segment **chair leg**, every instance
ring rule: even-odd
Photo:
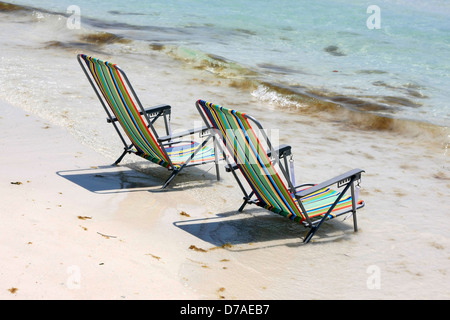
[[[180,171],[181,170],[174,170],[163,186],[162,189],[165,189],[176,176]]]
[[[241,206],[238,211],[241,212],[242,212],[245,206],[249,203],[251,199],[254,194],[253,190],[247,197],[247,195],[242,199],[244,199],[244,203]],[[245,193],[245,190],[244,191]]]
[[[216,169],[217,181],[220,181],[220,177],[219,164],[218,152],[216,152],[220,149],[217,146],[217,142],[215,137],[213,137],[214,150],[215,156],[215,165]]]
[[[113,165],[118,165],[122,160],[127,153],[128,151],[128,149],[125,149],[125,150],[119,158],[115,161]]]
[[[314,226],[313,226],[306,235],[303,241],[305,244],[309,242],[314,235],[318,229],[318,227]]]
[[[242,212],[247,203],[248,203],[246,198],[244,198],[244,201],[240,208],[239,207],[238,212]]]
[[[353,218],[354,232],[358,232],[358,227],[357,222],[356,211],[356,209],[354,213],[353,211]]]
[[[215,164],[216,170],[217,181],[220,181],[220,177],[219,164],[217,163]]]
[[[352,179],[346,186],[329,209],[326,214],[324,214],[322,218],[318,223],[317,225],[313,226],[311,226],[311,229],[306,236],[304,240],[305,243],[308,243],[316,232],[329,216],[330,214],[346,192],[347,192],[349,188],[353,186],[353,183],[355,179],[354,176]],[[354,197],[354,192],[352,192],[353,198],[353,211],[354,215],[356,213],[356,209]],[[355,219],[354,222],[356,221]]]
[[[356,208],[357,205],[356,200],[357,202],[355,188],[354,183],[352,183],[351,186],[352,205],[353,222],[354,228],[354,232],[357,232],[358,230],[356,213],[357,209]]]

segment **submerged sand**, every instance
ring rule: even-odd
[[[14,41],[2,38],[2,53],[0,135],[0,213],[1,299],[448,299],[450,295],[449,275],[450,243],[449,211],[450,169],[447,129],[400,121],[387,126],[352,113],[325,108],[323,112],[308,112],[252,96],[253,87],[237,80],[221,78],[208,69],[195,68],[158,50],[138,49],[134,43],[91,48],[49,47],[45,38],[28,43],[30,35],[41,27],[37,25],[17,33]],[[250,113],[272,132],[272,138],[293,147],[297,182],[319,182],[356,167],[364,169],[361,194],[367,205],[358,215],[359,232],[354,234],[351,222],[339,219],[326,224],[307,246],[302,243],[303,227],[272,213],[249,205],[243,213],[237,213],[242,197],[234,180],[221,166],[222,181],[216,182],[213,165],[192,168],[178,177],[169,189],[161,192],[160,187],[169,173],[164,169],[131,155],[118,167],[109,166],[122,151],[122,146],[76,61],[76,54],[82,52],[118,63],[127,73],[145,106],[167,103],[173,106],[172,124],[175,130],[196,126],[201,121],[193,104],[199,98]]]

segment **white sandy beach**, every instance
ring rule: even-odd
[[[448,298],[448,227],[444,222],[434,223],[434,213],[448,208],[447,195],[433,189],[431,182],[447,187],[448,181],[434,177],[406,177],[411,183],[388,187],[392,182],[405,181],[405,169],[384,169],[386,177],[382,176],[383,165],[372,158],[369,172],[378,171],[365,176],[363,194],[368,206],[359,214],[360,233],[354,234],[350,222],[334,222],[324,227],[311,244],[303,245],[300,238],[304,228],[275,215],[249,208],[241,214],[235,213],[240,199],[227,176],[222,182],[214,183],[214,175],[210,175],[211,184],[206,190],[174,188],[166,192],[159,192],[161,180],[123,166],[114,168],[107,166],[111,161],[79,143],[63,129],[48,123],[6,103],[2,103],[1,129],[1,196],[0,210],[2,219],[0,247],[2,260],[0,299],[277,299],[286,296],[296,299],[421,299]],[[373,270],[380,272],[380,288],[371,288],[370,276]],[[425,171],[406,161],[403,166]],[[417,192],[420,182],[422,195]]]
[[[111,161],[79,143],[64,130],[2,102],[1,135],[2,200],[0,210],[2,218],[1,243],[2,262],[1,281],[4,290],[0,292],[2,299],[218,299],[277,299],[281,296],[306,299],[325,298],[425,299],[448,298],[448,227],[443,220],[435,222],[448,209],[447,194],[439,189],[448,188],[448,178],[425,175],[428,169],[417,166],[416,162],[424,162],[416,153],[409,162],[403,158],[410,150],[394,157],[385,154],[384,159],[390,163],[399,163],[402,168],[385,167],[372,156],[364,168],[369,172],[364,178],[362,194],[368,205],[359,215],[360,232],[354,235],[350,223],[333,222],[325,226],[310,245],[301,245],[303,227],[259,209],[249,208],[242,214],[235,213],[241,198],[229,176],[218,184],[210,174],[211,185],[201,188],[175,188],[166,192],[158,192],[162,180],[124,167],[109,168]],[[379,268],[381,288],[374,289],[367,285],[372,267]],[[315,271],[329,270],[316,278]],[[412,167],[415,173],[405,173]],[[371,149],[378,149],[374,141]]]
[[[172,263],[180,256],[175,252],[167,254],[179,246],[183,247],[183,237],[166,243],[162,246],[158,240],[165,236],[167,228],[157,228],[163,214],[174,215],[175,211],[167,193],[150,194],[146,190],[133,192],[133,186],[104,194],[99,194],[86,189],[96,184],[86,179],[80,179],[87,185],[78,185],[61,177],[65,170],[78,170],[82,173],[90,169],[99,179],[104,169],[91,169],[92,165],[108,164],[107,160],[78,143],[66,132],[60,128],[52,126],[9,105],[2,103],[1,146],[4,155],[1,159],[2,197],[0,212],[3,220],[1,234],[1,252],[2,260],[1,283],[4,290],[0,291],[0,298],[39,299],[111,299],[130,298],[161,299],[198,297],[178,279],[178,270],[172,268],[180,263]],[[143,176],[122,168],[107,169],[103,177],[108,180],[106,187],[122,183],[123,179],[134,179],[138,183]],[[149,186],[155,185],[150,177],[140,182]],[[180,193],[180,206],[190,197]],[[10,291],[18,288],[13,296]]]
[[[118,63],[127,73],[145,105],[171,104],[173,108],[173,129],[185,129],[197,125],[200,120],[194,105],[196,99],[204,99],[254,115],[266,127],[279,133],[279,141],[293,147],[297,182],[319,182],[356,167],[364,168],[361,195],[367,206],[358,213],[359,232],[354,234],[351,221],[337,219],[323,226],[310,244],[302,244],[303,227],[272,213],[249,205],[243,213],[237,213],[242,197],[234,179],[221,168],[222,181],[215,181],[213,165],[194,168],[177,177],[173,186],[161,193],[160,187],[169,172],[130,154],[118,168],[109,166],[122,151],[122,146],[76,61],[77,48],[48,47],[45,37],[27,45],[28,32],[39,30],[40,26],[17,25],[29,29],[17,31],[14,41],[1,37],[0,135],[0,258],[0,299],[381,299],[450,299],[450,235],[449,218],[450,162],[447,150],[449,132],[444,128],[429,129],[413,124],[397,125],[393,130],[378,130],[346,121],[347,113],[314,116],[257,99],[246,88],[238,88],[204,70],[190,68],[162,52],[135,52],[132,44],[84,52]],[[25,48],[27,53],[16,59]]]

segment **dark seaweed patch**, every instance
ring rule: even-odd
[[[150,44],[149,46],[152,50],[157,51],[161,51],[165,49],[165,46],[161,44],[153,43],[154,44]]]
[[[113,15],[120,15],[137,16],[142,16],[147,14],[135,12],[122,12],[115,10],[111,10],[107,12]]]
[[[395,113],[395,107],[380,103],[368,101],[370,98],[375,100],[375,97],[368,97],[368,99],[340,95],[330,92],[308,89],[301,86],[289,86],[276,83],[263,82],[262,85],[286,97],[294,102],[298,102],[307,107],[298,109],[299,112],[320,116],[322,113],[332,115],[332,119],[337,119],[349,128],[357,128],[363,130],[386,131],[393,131],[402,130],[402,121],[392,118],[386,115]]]
[[[324,48],[324,51],[334,56],[345,56],[345,54],[344,53],[340,51],[339,47],[334,45],[331,45]]]
[[[30,9],[26,7],[13,4],[2,2],[0,2],[0,12],[5,12],[22,11],[30,11]]]
[[[411,89],[406,89],[407,94],[415,98],[424,99],[429,97],[421,92]]]
[[[99,45],[118,43],[126,44],[131,42],[131,40],[123,38],[123,37],[110,33],[106,32],[101,32],[97,33],[94,33],[80,36],[80,40],[85,41],[85,42],[94,44]]]
[[[341,106],[345,107],[350,110],[366,112],[373,112],[394,113],[395,109],[390,104],[372,102],[368,99],[364,99],[356,97],[346,96],[324,91],[309,89],[299,86],[290,86],[279,84],[277,84],[266,82],[261,83],[269,89],[289,98],[289,100],[308,104],[310,110],[333,112],[339,110]]]
[[[68,42],[54,41],[50,41],[45,43],[45,48],[54,48],[73,49],[80,49],[78,48],[90,49],[92,46],[93,45],[82,42]]]
[[[356,73],[361,74],[387,74],[388,72],[382,70],[378,70],[374,69],[376,70],[362,70],[356,71]]]
[[[228,63],[229,61],[225,58],[221,56],[212,54],[208,54],[206,55],[214,61],[216,61],[222,63]]]
[[[257,34],[256,32],[249,30],[240,28],[236,28],[235,30],[234,28],[234,31],[247,35],[251,35],[253,36]]]
[[[278,74],[285,74],[304,73],[297,70],[292,69],[282,66],[275,65],[270,63],[260,63],[262,64],[257,64],[257,67],[264,69],[269,72],[271,73]]]
[[[428,98],[428,96],[422,93],[426,88],[422,86],[415,84],[411,83],[407,83],[403,85],[399,86],[390,85],[383,81],[376,81],[372,83],[372,85],[377,86],[384,87],[388,89],[394,90],[408,95],[414,98],[418,98],[423,99]],[[410,106],[414,106],[416,105],[420,106],[420,104],[412,102]],[[388,98],[387,100],[393,100],[389,98]],[[407,103],[403,105],[408,105],[408,103]]]
[[[271,90],[272,90],[280,94],[289,96],[293,96],[297,95],[302,96],[302,92],[300,90],[304,87],[298,86],[291,86],[285,85],[278,83],[266,82],[262,82],[262,84]]]
[[[325,111],[332,112],[338,109],[339,107],[337,104],[327,101],[309,91],[305,90],[305,88],[299,85],[294,86],[290,86],[277,83],[265,82],[260,83],[270,90],[274,91],[279,94],[285,96],[290,100],[294,102],[298,102],[309,106],[311,107],[303,110],[304,111]]]
[[[208,70],[212,70],[220,75],[225,78],[229,76],[233,77],[237,75],[246,77],[258,75],[250,69],[242,67],[234,63],[223,57],[217,55],[211,54],[207,54],[206,57],[197,61],[193,61],[196,69],[203,70],[207,69]]]
[[[403,106],[417,108],[422,106],[422,104],[418,103],[406,98],[394,96],[385,96],[380,98],[381,102],[391,105],[399,106]]]
[[[376,103],[358,98],[354,97],[344,96],[332,96],[327,98],[334,102],[359,111],[374,112],[381,112],[379,111],[388,112],[393,112],[393,109],[387,105]]]
[[[71,41],[66,42],[56,41],[50,41],[45,43],[44,44],[44,49],[61,49],[68,50],[74,52],[78,52],[79,50],[95,52],[95,53],[103,55],[107,54],[101,50],[94,44],[87,43],[83,42]]]
[[[393,131],[395,128],[396,120],[391,118],[372,114],[364,114],[359,117],[355,117],[357,116],[352,117],[353,124],[357,125],[361,129],[373,130],[378,131]]]
[[[222,70],[226,69],[226,65],[223,61],[215,59],[213,59],[209,57],[208,59],[204,59],[195,64],[195,68],[200,70],[211,69],[215,70],[217,72],[224,71]]]
[[[253,90],[257,88],[257,86],[256,82],[252,80],[245,79],[243,80],[232,80],[229,84],[229,86],[237,89],[246,90]]]

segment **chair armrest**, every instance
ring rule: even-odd
[[[162,111],[171,109],[171,106],[169,105],[163,104],[145,108],[144,111],[151,116],[152,114],[156,114]],[[107,118],[107,122],[109,123],[117,121],[117,118],[115,117],[111,118],[113,119]],[[144,112],[140,111],[140,114],[143,115],[143,113]]]
[[[291,155],[291,146],[283,144],[279,146],[277,146],[274,150],[279,156],[279,158],[282,158],[286,156]],[[270,157],[272,156],[271,151],[272,150],[268,150],[267,153],[268,157]]]
[[[300,191],[296,193],[296,196],[300,197],[300,198],[308,195],[325,188],[332,185],[336,183],[338,184],[338,187],[345,184],[349,183],[354,177],[356,181],[357,180],[361,178],[361,173],[365,171],[364,170],[358,169],[354,169],[352,170],[347,172],[343,174],[316,185],[310,188],[303,190]]]
[[[203,132],[208,130],[209,129],[207,126],[186,130],[181,132],[170,134],[172,135],[162,136],[157,139],[162,142],[171,140],[172,139],[178,138],[194,134],[200,132],[204,133]]]
[[[274,151],[279,155],[279,158],[282,158],[291,154],[291,146],[283,144],[282,145],[275,147]],[[226,172],[231,172],[231,170],[235,170],[239,168],[238,167],[237,164],[233,163],[234,164],[227,164],[225,167]],[[272,156],[271,151],[270,149],[267,153],[268,157],[270,157]]]

